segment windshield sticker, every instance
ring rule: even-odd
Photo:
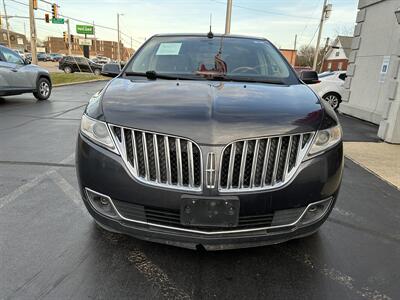
[[[182,43],[160,43],[159,47],[157,51],[156,55],[179,55],[180,50]]]

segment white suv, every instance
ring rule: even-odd
[[[347,76],[345,71],[337,71],[333,72],[325,72],[318,75],[320,82],[316,84],[309,85],[321,98],[325,100],[336,110],[337,110],[342,100],[344,89],[343,85],[345,80]]]

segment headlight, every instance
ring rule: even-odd
[[[103,146],[116,153],[118,153],[106,123],[90,118],[84,114],[81,120],[81,132],[87,137],[93,141]]]
[[[342,126],[339,125],[326,129],[318,131],[310,148],[308,152],[308,156],[313,156],[326,150],[332,147],[341,141],[342,137],[342,132],[341,127]]]

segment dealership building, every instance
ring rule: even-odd
[[[400,0],[359,0],[356,23],[347,72],[348,77],[345,83],[346,92],[339,110],[342,112],[379,125],[378,136],[386,142],[400,144],[400,88],[399,84],[400,78]]]

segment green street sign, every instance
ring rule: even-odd
[[[94,33],[94,27],[90,25],[76,25],[76,32],[79,34],[84,34],[93,35]]]
[[[64,19],[62,18],[52,18],[52,23],[55,24],[64,24]]]

